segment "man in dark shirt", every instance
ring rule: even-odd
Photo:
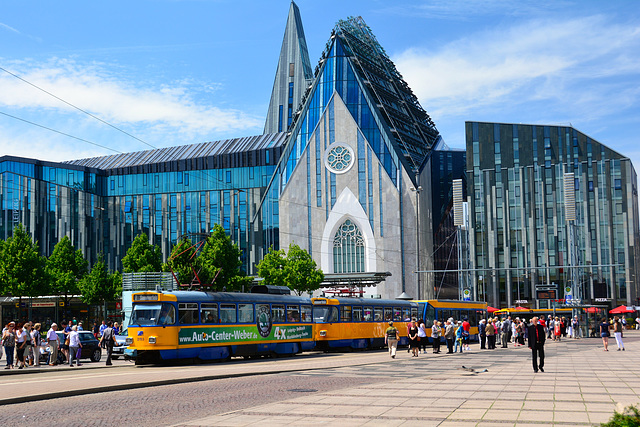
[[[532,351],[532,359],[533,369],[537,374],[538,370],[544,373],[544,352],[545,334],[544,327],[538,323],[538,317],[532,317],[531,324],[528,328],[528,346]],[[538,361],[538,356],[539,358],[539,364]]]

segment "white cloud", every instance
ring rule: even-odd
[[[174,138],[179,138],[177,143],[213,140],[212,135],[260,131],[262,123],[260,118],[232,108],[222,108],[213,104],[215,97],[210,94],[221,87],[213,81],[196,87],[188,78],[171,85],[155,86],[151,84],[123,79],[117,72],[117,67],[98,63],[84,64],[68,59],[53,58],[44,64],[29,60],[12,62],[4,67],[31,83],[100,118],[144,140],[146,136],[154,136],[165,142]],[[107,134],[114,140],[123,136],[116,131],[83,114],[72,107],[6,73],[0,73],[0,110],[10,113],[85,139],[98,142]],[[129,138],[129,143],[136,145],[121,148],[126,151],[147,148]],[[208,97],[202,101],[198,96],[200,92],[208,92]],[[81,129],[89,132],[81,135]],[[74,155],[66,158],[78,158]],[[107,141],[104,145],[112,146]],[[194,137],[198,141],[190,141]]]
[[[614,78],[625,78],[640,73],[640,61],[634,53],[640,50],[640,30],[635,26],[612,23],[602,15],[570,20],[533,20],[505,29],[487,31],[463,38],[435,50],[412,48],[395,56],[394,62],[425,107],[436,117],[457,116],[484,109],[504,110],[505,106],[550,100],[555,102],[572,100],[579,96],[585,96],[585,83],[589,88],[591,102],[612,104],[610,90],[616,83]],[[637,102],[637,93],[633,96]]]

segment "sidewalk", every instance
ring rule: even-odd
[[[559,343],[547,341],[545,373],[533,373],[530,352],[526,347],[492,350],[476,350],[466,354],[444,355],[422,354],[416,360],[401,350],[397,359],[383,364],[366,366],[370,374],[387,374],[390,381],[323,393],[310,393],[298,398],[267,405],[259,406],[182,423],[179,425],[218,426],[271,425],[410,426],[534,426],[549,425],[584,426],[607,421],[617,407],[640,403],[640,331],[627,331],[625,335],[626,352],[616,351],[615,340],[610,339],[610,352],[603,352],[601,339],[564,340]],[[334,374],[354,373],[352,370],[333,369]],[[462,369],[463,365],[468,368],[474,368],[475,372]],[[477,373],[485,368],[487,372]]]

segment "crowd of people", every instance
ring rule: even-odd
[[[544,344],[547,339],[558,342],[564,339],[577,339],[582,337],[582,329],[578,316],[570,318],[549,315],[546,319],[542,316],[529,319],[512,318],[511,316],[504,318],[493,317],[479,320],[478,331],[480,349],[495,350],[497,342],[503,348],[508,348],[510,344],[516,347],[527,345],[531,349],[534,372],[544,371]],[[433,353],[440,353],[441,338],[445,340],[448,354],[470,350],[470,324],[467,318],[457,321],[450,317],[445,322],[434,320],[431,328],[431,338]],[[429,340],[425,323],[422,319],[418,320],[414,319],[407,323],[408,351],[415,357],[419,357],[420,352],[425,353]],[[603,342],[604,351],[608,351],[608,340],[613,332],[619,351],[625,351],[623,340],[623,332],[626,328],[626,320],[617,316],[612,319],[603,318],[599,326],[599,332]],[[388,321],[389,326],[385,333],[385,342],[392,358],[396,357],[398,342],[400,338],[400,332],[394,325],[394,321]],[[636,329],[640,324],[640,317],[636,321]]]
[[[75,319],[68,321],[63,320],[59,326],[55,323],[51,323],[48,330],[42,329],[42,323],[28,321],[20,322],[10,321],[4,326],[1,336],[0,361],[4,355],[6,362],[5,369],[22,369],[32,366],[40,367],[42,361],[52,366],[63,363],[74,366],[74,360],[77,366],[81,366],[80,359],[82,345],[78,332],[84,330],[82,322]],[[101,325],[96,320],[92,329],[92,334],[103,343],[102,347],[107,349],[108,354],[107,365],[111,364],[110,354],[115,342],[115,337],[119,332],[119,326],[117,322],[103,321]],[[60,338],[58,331],[63,332]]]

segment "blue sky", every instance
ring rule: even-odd
[[[39,2],[24,0],[0,3],[0,67],[136,137],[137,140],[0,70],[0,155],[14,155],[56,161],[179,145],[262,133],[290,1],[243,0],[66,2]],[[450,146],[464,148],[464,120],[561,125],[569,124],[632,159],[636,168],[640,168],[640,3],[635,1],[455,1],[298,0],[313,67],[316,63],[336,21],[356,14],[363,17],[406,79]],[[22,119],[100,145],[101,147],[29,124]]]

